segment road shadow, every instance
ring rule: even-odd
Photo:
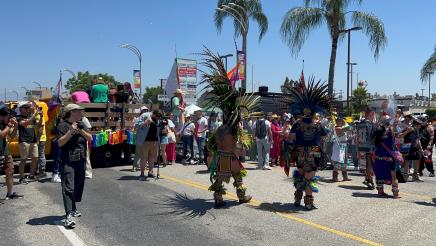
[[[196,174],[209,174],[209,170],[199,170],[194,173]]]
[[[257,206],[252,206],[255,208],[259,210],[271,212],[291,213],[299,213],[300,211],[304,211],[304,207],[301,206],[299,207],[294,206],[292,203],[284,203],[276,202],[270,203],[264,202]]]
[[[351,176],[361,177],[366,176],[364,174],[356,172],[348,172],[348,175]]]
[[[167,196],[163,202],[155,203],[162,208],[167,209],[168,211],[157,214],[166,216],[169,215],[180,216],[184,219],[192,219],[202,217],[209,214],[215,221],[216,217],[208,211],[214,208],[214,202],[211,202],[204,199],[198,198],[191,198],[184,194],[176,193],[174,197],[172,196]],[[227,206],[223,207],[225,210],[231,204],[227,203]]]
[[[358,191],[361,190],[369,190],[368,187],[364,186],[366,187],[362,186],[354,185],[338,185],[339,188],[341,188],[345,189]]]
[[[368,198],[375,198],[384,199],[391,198],[394,197],[390,195],[384,196],[379,196],[378,194],[374,193],[367,193],[357,192],[353,192],[352,195],[353,197]]]
[[[28,225],[36,226],[47,225],[59,225],[61,222],[65,217],[66,216],[47,216],[43,217],[30,219],[28,222],[25,223]]]
[[[433,197],[432,202],[425,202],[419,201],[413,202],[418,205],[433,207],[436,207],[436,198],[434,198]]]
[[[328,184],[332,183],[336,183],[338,182],[334,182],[331,178],[327,178],[321,177],[318,181],[318,182],[323,183],[328,183]]]
[[[118,180],[123,181],[138,181],[139,183],[139,176],[123,176],[119,178],[118,179]],[[146,181],[150,180],[155,179],[153,178],[147,178]],[[145,181],[141,181],[141,182],[145,182]]]

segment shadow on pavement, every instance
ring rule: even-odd
[[[30,219],[28,222],[25,223],[28,225],[36,226],[45,225],[59,225],[61,220],[62,220],[66,217],[62,216],[47,216],[43,217]]]
[[[436,198],[434,198],[433,197],[432,202],[424,202],[418,201],[414,203],[418,205],[427,206],[436,207]]]
[[[369,190],[368,187],[364,186],[352,185],[340,185],[337,187],[350,190],[357,190],[355,191],[362,190]]]
[[[216,217],[208,211],[214,208],[214,202],[208,202],[207,200],[199,198],[193,199],[189,198],[186,194],[175,193],[175,197],[167,196],[167,199],[164,199],[165,201],[161,203],[155,203],[163,208],[170,210],[162,213],[158,213],[158,215],[170,215],[181,216],[184,218],[192,219],[196,218],[201,217],[209,213],[215,221]],[[222,209],[228,208],[229,202],[228,205]]]
[[[366,175],[356,172],[348,172],[349,177],[350,176],[354,176],[363,177]]]
[[[139,183],[139,175],[137,176],[130,175],[132,176],[123,176],[119,178],[118,179],[118,180],[125,181],[138,181]],[[146,180],[152,179],[153,178],[150,178]]]
[[[304,207],[301,206],[299,207],[294,206],[292,203],[279,203],[281,202],[266,203],[264,202],[257,206],[252,206],[258,209],[263,211],[274,212],[293,213],[299,213],[299,211],[304,211]]]
[[[378,194],[372,193],[353,192],[352,195],[353,197],[370,198],[378,198],[383,199],[392,198],[392,196],[391,195],[385,196],[379,196]]]
[[[209,170],[199,170],[195,172],[197,173],[195,174],[209,174]]]

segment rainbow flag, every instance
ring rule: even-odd
[[[234,68],[227,73],[227,76],[230,81],[230,84],[232,88],[234,88],[235,82],[240,79],[239,72],[239,64],[237,64]]]

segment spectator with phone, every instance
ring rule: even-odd
[[[81,213],[77,210],[76,203],[81,202],[84,188],[87,151],[87,142],[92,140],[92,135],[87,132],[87,128],[81,120],[83,107],[75,104],[68,104],[64,109],[64,121],[57,126],[58,142],[61,149],[61,170],[62,192],[66,216],[64,224],[65,228],[74,228],[75,224],[74,217],[80,217]]]
[[[6,185],[7,189],[6,200],[20,198],[24,197],[13,191],[13,177],[14,171],[13,160],[12,156],[9,151],[7,139],[16,137],[17,133],[17,128],[18,124],[14,115],[5,104],[0,104],[0,170],[4,169],[6,176]]]

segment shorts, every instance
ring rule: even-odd
[[[13,176],[14,170],[13,160],[11,155],[8,155],[0,158],[0,173],[3,169],[7,177],[9,177]]]
[[[34,158],[38,158],[38,147],[37,143],[30,143],[22,142],[20,143],[19,144],[19,150],[21,159]]]
[[[141,145],[140,155],[141,161],[148,161],[149,163],[151,162],[153,163],[157,161],[158,154],[159,148],[159,142],[156,141],[150,142],[145,141],[143,145]]]
[[[169,140],[168,136],[161,136],[160,139],[160,143],[163,144],[169,144]]]

